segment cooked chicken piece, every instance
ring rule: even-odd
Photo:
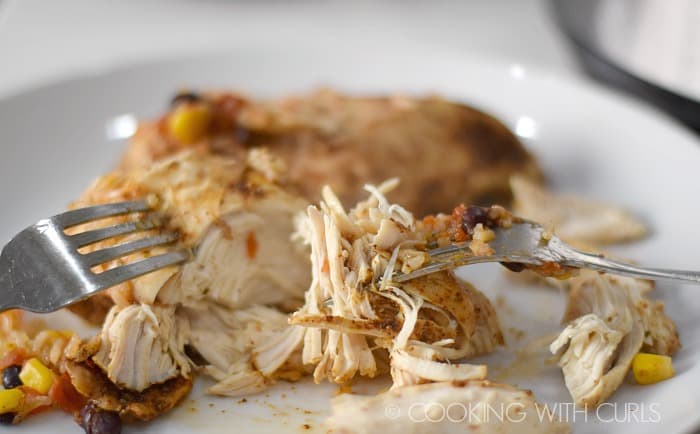
[[[336,434],[366,433],[405,434],[459,433],[472,432],[485,434],[496,433],[562,433],[570,433],[570,426],[544,406],[536,402],[531,392],[487,381],[469,381],[465,382],[442,382],[397,388],[375,396],[340,395],[332,400],[332,416],[325,422],[329,429]]]
[[[433,349],[418,345],[413,345],[403,349],[394,350],[390,352],[391,360],[391,374],[393,382],[392,388],[435,382],[454,381],[465,381],[475,379],[485,379],[487,375],[487,366],[462,363],[455,364],[447,363],[442,355]]]
[[[187,151],[158,162],[149,169],[114,173],[98,180],[76,206],[143,197],[148,197],[168,229],[180,232],[180,248],[194,247],[194,257],[189,263],[142,277],[88,300],[86,304],[107,305],[104,298],[111,298],[112,304],[98,337],[77,346],[69,357],[76,372],[103,370],[103,377],[84,374],[80,391],[92,398],[95,391],[107,388],[110,396],[95,400],[102,409],[123,411],[139,419],[155,417],[158,407],[167,410],[176,402],[169,399],[159,404],[158,392],[173,387],[183,396],[189,390],[194,358],[203,364],[205,372],[220,382],[210,389],[212,393],[225,394],[247,393],[265,387],[278,378],[295,379],[304,373],[300,360],[302,328],[288,326],[285,313],[260,305],[272,305],[284,309],[294,309],[302,304],[304,291],[310,280],[307,254],[291,240],[294,216],[307,205],[304,200],[288,192],[271,178],[278,179],[279,163],[263,150],[251,150],[248,162],[238,163],[225,157]],[[104,269],[158,253],[159,249],[153,249],[104,265]],[[155,407],[140,408],[131,398],[153,400]],[[104,247],[123,240],[111,240],[90,246],[88,250]],[[112,219],[114,224],[134,216]],[[95,389],[88,381],[96,381]]]
[[[643,336],[643,330],[639,322],[634,322],[629,330],[625,331],[616,330],[607,325],[601,318],[593,314],[589,314],[574,320],[550,346],[553,353],[558,355],[567,387],[576,404],[584,408],[594,407],[605,401],[622,383],[630,367],[633,358],[641,348]]]
[[[258,393],[271,385],[278,378],[296,380],[306,373],[300,362],[300,355],[303,336],[303,328],[296,326],[288,326],[287,315],[276,310],[262,306],[255,306],[245,309],[234,310],[210,303],[205,306],[184,308],[184,314],[190,321],[190,344],[208,363],[204,368],[205,372],[219,382],[207,390],[212,394],[234,396]]]
[[[646,351],[657,351],[661,354],[670,355],[678,348],[679,342],[675,325],[665,314],[661,303],[648,300],[645,295],[652,287],[647,281],[598,273],[590,270],[582,270],[580,275],[572,280],[564,321],[569,323],[550,347],[551,351],[558,356],[566,384],[575,402],[582,406],[596,406],[609,397],[622,383],[630,367],[633,357],[642,349]]]
[[[290,235],[294,229],[293,221],[298,203],[287,203],[275,195],[249,200],[245,209],[223,215],[205,233],[197,245],[194,259],[182,267],[181,271],[165,284],[158,294],[158,301],[165,303],[193,303],[204,299],[235,309],[258,305],[275,305],[294,308],[301,304],[303,289],[311,279],[306,254],[300,247],[291,242]]]
[[[594,243],[607,244],[640,239],[647,235],[648,231],[647,227],[636,218],[620,208],[610,205],[569,196],[557,196],[547,191],[539,185],[521,176],[513,176],[510,182],[514,197],[514,212],[521,217],[548,225],[552,225],[557,235],[566,241],[574,243]]]
[[[505,344],[496,312],[488,298],[480,291],[467,282],[460,281],[460,286],[466,291],[474,306],[476,315],[474,332],[468,342],[468,350],[464,357],[473,357],[493,352],[500,346]]]
[[[398,177],[404,181],[393,198],[421,216],[447,209],[459,202],[484,204],[509,203],[511,196],[507,178],[517,173],[535,181],[541,177],[535,161],[513,134],[496,119],[473,108],[438,98],[379,97],[359,98],[323,90],[308,95],[272,101],[256,101],[234,93],[208,93],[177,98],[171,110],[155,121],[141,123],[123,160],[123,168],[150,167],[153,162],[186,148],[232,156],[239,160],[249,147],[265,146],[280,156],[288,168],[287,178],[307,199],[318,201],[319,186],[329,184],[347,207],[363,199],[356,187],[366,182],[378,183],[389,177]],[[185,144],[170,129],[171,122],[187,107],[198,107],[208,114],[205,130],[196,137],[188,136]]]
[[[221,157],[185,152],[159,162],[149,169],[113,173],[100,178],[74,206],[79,207],[122,200],[148,197],[154,204],[160,219],[164,220],[168,229],[179,232],[181,247],[196,247],[195,259],[183,267],[171,267],[130,281],[92,297],[74,310],[78,312],[102,310],[111,304],[106,298],[123,307],[136,302],[152,304],[158,295],[161,302],[170,304],[205,298],[233,307],[244,307],[257,303],[298,303],[310,279],[306,258],[290,240],[293,216],[307,205],[305,201],[287,192],[247,164]],[[161,252],[164,248],[156,248],[113,261],[101,267],[107,269]],[[88,251],[106,247],[141,235],[131,235],[120,240],[113,239],[88,246]],[[264,152],[258,151],[253,154],[256,165],[261,168]],[[130,216],[111,219],[115,223],[135,218]],[[108,223],[100,222],[90,224],[103,226]],[[92,312],[90,319],[100,319]],[[275,271],[285,269],[284,275]]]
[[[185,353],[184,340],[187,336],[188,326],[186,319],[176,316],[174,307],[154,306],[136,304],[125,307],[113,306],[107,317],[101,334],[83,343],[76,336],[63,347],[61,362],[56,369],[68,374],[72,384],[78,392],[101,409],[117,412],[124,421],[145,421],[150,420],[170,410],[188,394],[192,387],[191,362]],[[58,341],[54,337],[52,341],[55,348]]]
[[[454,305],[444,295],[450,294],[456,298],[466,297],[470,304],[470,316],[473,312],[473,321],[467,321],[464,317],[461,322],[464,325],[473,323],[473,331],[465,331],[465,336],[470,336],[464,343],[463,347],[456,351],[443,349],[439,352],[418,342],[409,346],[404,350],[391,351],[391,372],[395,387],[435,381],[458,381],[486,378],[486,366],[482,365],[459,364],[447,365],[442,361],[476,356],[489,353],[505,343],[503,337],[495,310],[488,299],[468,282],[457,281],[459,288],[463,291],[456,291],[453,278],[445,280],[446,275],[452,277],[452,274],[444,273],[417,279],[404,283],[404,288],[408,293],[425,295],[426,291],[416,291],[416,288],[441,288],[440,281],[449,285],[442,287],[447,289],[441,297],[435,297],[427,300],[437,306]],[[419,334],[414,330],[412,337],[420,341],[435,342],[440,339],[428,337],[425,333]],[[431,323],[419,318],[416,326]]]
[[[681,345],[675,323],[665,314],[663,301],[649,299],[649,294],[654,288],[654,282],[646,280],[607,274],[603,274],[599,277],[612,287],[619,288],[627,295],[628,301],[640,319],[643,327],[645,337],[641,351],[664,355],[673,355]],[[578,292],[585,292],[585,282],[592,277],[593,271],[587,271],[581,276],[574,279],[575,290],[571,292],[564,321],[567,321],[581,315],[585,311],[587,302],[584,301],[585,295]]]
[[[291,316],[290,323],[304,327],[303,363],[315,365],[314,378],[318,382],[324,378],[337,383],[346,383],[358,374],[371,377],[378,374],[377,352],[389,352],[395,386],[433,381],[483,379],[486,375],[486,366],[452,363],[464,357],[488,351],[503,342],[495,312],[486,298],[470,285],[461,286],[450,272],[437,273],[400,284],[391,281],[395,271],[409,271],[422,265],[428,260],[426,245],[432,233],[418,230],[412,214],[396,204],[390,204],[383,195],[396,185],[396,181],[390,181],[376,188],[372,186],[365,187],[372,195],[347,213],[330,188],[324,188],[320,208],[309,206],[306,218],[298,221],[298,236],[311,246],[313,281],[306,295],[306,304]]]
[[[585,270],[578,276],[570,280],[571,289],[563,322],[570,321],[589,312],[599,312],[603,309],[592,305],[592,300],[599,300],[599,296],[593,296],[593,288],[614,288],[615,295],[606,295],[611,298],[615,297],[614,301],[605,304],[619,306],[623,305],[622,294],[626,296],[627,302],[642,322],[645,337],[642,351],[664,355],[673,355],[680,346],[678,335],[675,324],[664,312],[664,305],[661,301],[649,299],[649,294],[654,288],[654,282],[646,280],[607,274],[602,274],[589,270]]]
[[[93,362],[104,370],[110,380],[120,387],[140,392],[151,386],[179,376],[189,378],[191,362],[185,354],[185,345],[188,338],[189,326],[186,320],[175,316],[175,306],[151,306],[143,304],[135,304],[126,307],[114,306],[107,316],[100,335],[100,344],[98,352],[92,357]]]
[[[123,421],[148,421],[172,409],[189,394],[192,387],[192,379],[179,376],[158,384],[153,385],[142,391],[138,392],[118,387],[108,378],[100,368],[89,362],[84,363],[66,362],[66,369],[75,388],[79,392],[104,410],[118,412]]]

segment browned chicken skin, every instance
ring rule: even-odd
[[[118,413],[124,421],[148,421],[172,409],[190,392],[193,382],[192,378],[177,377],[160,384],[153,385],[141,392],[133,391],[119,387],[109,380],[102,370],[90,362],[68,362],[66,367],[72,383],[78,392],[92,401],[101,409]]]

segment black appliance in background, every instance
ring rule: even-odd
[[[584,70],[595,79],[624,90],[641,98],[660,108],[700,134],[700,100],[690,93],[684,93],[646,75],[639,74],[630,63],[628,59],[619,59],[611,54],[610,44],[616,44],[618,53],[624,53],[625,44],[635,44],[635,33],[643,30],[635,20],[640,18],[641,8],[648,6],[655,6],[644,0],[550,0],[551,10],[560,28],[570,41]],[[690,38],[688,50],[693,50],[690,54],[693,58],[687,60],[697,62],[697,71],[700,71],[700,11],[700,2],[666,2],[667,7],[682,6],[682,3],[693,11],[679,11],[676,17],[681,19],[683,26],[674,26],[660,31],[682,31],[680,38]],[[614,27],[613,37],[621,40],[610,41],[611,34],[601,35],[601,8],[608,6],[627,8],[619,11],[619,26]],[[650,24],[648,15],[645,23]],[[648,61],[655,61],[651,55]],[[618,2],[615,4],[605,4],[610,2]]]

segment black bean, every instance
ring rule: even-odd
[[[233,131],[233,134],[236,141],[241,144],[246,144],[250,138],[251,134],[250,130],[244,127],[238,126],[236,126]]]
[[[464,212],[462,216],[462,229],[466,234],[472,235],[475,227],[480,223],[485,226],[489,224],[488,213],[489,209],[484,207],[475,206],[471,205]]]
[[[193,103],[201,101],[201,97],[198,93],[192,92],[180,92],[173,97],[170,104],[172,108],[182,103]]]
[[[501,265],[513,272],[519,272],[523,271],[526,267],[525,264],[520,263],[508,262],[501,262]]]
[[[21,365],[13,365],[6,367],[3,371],[3,387],[6,389],[12,389],[21,386],[23,383],[19,376],[21,369]]]
[[[13,422],[16,413],[9,412],[7,413],[0,414],[0,424],[5,425],[11,425]]]
[[[122,425],[118,413],[101,409],[92,402],[87,404],[81,409],[80,414],[81,424],[87,434],[120,434]]]
[[[79,413],[80,419],[79,419],[81,426],[85,427],[89,425],[91,416],[95,413],[95,405],[93,402],[89,402],[81,408]]]
[[[122,426],[120,417],[116,412],[106,411],[100,411],[91,418],[90,430],[87,431],[87,434],[120,434]]]

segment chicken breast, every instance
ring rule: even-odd
[[[189,325],[175,314],[175,306],[151,306],[144,304],[135,304],[125,307],[115,306],[107,317],[101,331],[99,350],[92,358],[95,364],[104,370],[109,379],[120,387],[140,392],[151,386],[179,376],[189,378],[192,363],[185,354],[185,345],[188,339]]]
[[[368,182],[378,183],[390,177],[399,177],[404,183],[393,194],[393,199],[422,216],[448,209],[460,202],[480,204],[509,203],[511,196],[507,178],[517,173],[535,181],[541,177],[535,161],[513,134],[496,119],[471,107],[446,101],[437,97],[417,98],[399,97],[354,97],[325,90],[306,95],[279,100],[263,101],[250,99],[235,93],[184,94],[175,99],[173,107],[159,119],[141,123],[123,160],[123,168],[150,167],[153,162],[186,148],[196,149],[202,152],[228,155],[239,160],[249,147],[265,146],[282,158],[288,168],[287,179],[307,198],[315,202],[319,199],[319,186],[329,184],[345,206],[351,206],[364,198],[356,187]],[[171,127],[184,106],[195,106],[206,114],[202,133],[194,137],[190,134],[179,140]]]
[[[624,295],[632,315],[637,315],[642,323],[645,336],[642,351],[651,353],[671,356],[681,347],[675,323],[666,315],[663,302],[649,298],[655,286],[653,281],[614,275],[597,273],[587,270],[571,280],[571,288],[563,321],[567,322],[590,312],[602,312],[605,307],[597,307],[592,304],[602,298],[593,289],[607,291],[614,300],[601,304],[623,306],[622,296]]]
[[[622,383],[629,370],[633,357],[641,350],[667,355],[672,355],[680,345],[675,325],[664,313],[662,304],[647,299],[646,295],[652,287],[647,281],[604,274],[584,269],[579,276],[572,279],[564,321],[569,323],[559,336],[550,346],[551,352],[558,357],[566,385],[575,403],[584,407],[594,407],[605,401]]]
[[[570,433],[570,427],[545,407],[535,401],[530,391],[517,389],[510,386],[483,381],[456,382],[452,381],[402,387],[374,396],[341,395],[332,400],[332,415],[325,423],[333,433],[341,434],[364,433],[406,434],[459,433],[471,432],[487,434],[496,433]]]
[[[170,267],[127,282],[94,296],[73,308],[75,312],[101,324],[107,309],[113,304],[127,306],[136,303],[153,304],[158,296],[160,303],[173,304],[206,298],[233,307],[245,307],[254,304],[298,304],[311,277],[306,257],[290,239],[293,228],[293,216],[307,206],[304,200],[290,193],[251,166],[263,167],[261,152],[252,153],[255,163],[185,151],[144,170],[120,171],[99,178],[73,206],[77,207],[140,198],[150,198],[156,210],[156,218],[165,222],[166,229],[180,233],[179,248],[196,248],[194,260],[182,267]],[[154,248],[99,266],[99,272],[133,261],[164,252],[166,248]],[[139,234],[101,242],[85,247],[86,253],[143,236]],[[77,230],[92,229],[141,217],[127,216],[90,224]],[[283,275],[272,270],[288,270]]]
[[[551,225],[559,237],[568,242],[576,244],[586,243],[599,244],[608,244],[625,241],[631,241],[640,239],[647,235],[648,231],[647,227],[635,217],[618,207],[571,196],[558,196],[551,193],[538,184],[520,176],[512,176],[510,183],[514,197],[513,211],[521,217],[547,225]]]
[[[292,242],[293,216],[307,204],[275,181],[278,165],[264,150],[251,151],[247,162],[239,163],[228,158],[187,151],[158,162],[150,169],[114,173],[98,180],[80,201],[81,205],[146,196],[154,205],[156,215],[170,231],[180,232],[180,248],[193,248],[193,259],[184,265],[163,270],[127,283],[87,300],[85,304],[111,305],[98,336],[79,345],[69,356],[73,377],[82,383],[78,390],[90,397],[105,392],[105,399],[94,399],[99,407],[143,419],[154,417],[158,409],[134,407],[127,399],[150,399],[166,412],[176,401],[158,402],[160,391],[176,388],[175,396],[184,396],[191,385],[193,371],[201,369],[219,382],[210,389],[213,394],[251,393],[272,384],[276,378],[297,379],[305,372],[299,363],[302,329],[288,326],[285,311],[301,305],[305,289],[311,281],[307,256],[298,245]],[[105,269],[159,253],[163,249],[152,249],[103,265]],[[102,248],[121,239],[88,246],[88,250]],[[126,216],[106,223],[125,221]]]
[[[473,303],[475,311],[475,324],[474,331],[467,344],[468,345],[465,357],[474,357],[490,353],[494,351],[500,346],[505,344],[496,312],[489,299],[480,291],[467,282],[460,281],[460,287],[468,293],[468,297]]]
[[[184,314],[191,321],[190,344],[208,363],[203,367],[205,373],[218,381],[207,392],[218,395],[238,396],[258,393],[272,385],[278,379],[297,380],[309,372],[301,363],[301,347],[303,335],[303,328],[296,326],[288,326],[288,316],[275,309],[257,305],[244,309],[230,309],[210,303],[204,310],[200,307],[186,307]]]
[[[489,351],[503,342],[495,312],[486,298],[468,284],[461,285],[450,272],[436,273],[401,284],[392,281],[395,272],[407,272],[428,262],[426,246],[433,234],[415,221],[412,214],[402,207],[388,202],[383,194],[396,186],[395,180],[376,187],[366,186],[371,196],[347,212],[330,188],[324,188],[320,207],[308,207],[306,218],[298,221],[298,236],[310,245],[313,277],[304,306],[292,315],[289,323],[305,327],[302,356],[303,364],[315,365],[314,378],[318,382],[325,378],[336,383],[346,383],[358,375],[373,377],[379,373],[379,353],[389,353],[394,386],[436,381],[484,379],[487,367],[456,362],[461,358]]]
[[[195,370],[200,370],[217,382],[207,390],[210,394],[233,396],[256,394],[271,386],[278,379],[296,381],[309,372],[301,362],[302,327],[288,325],[287,315],[274,308],[256,305],[243,309],[230,308],[208,300],[175,306],[135,304],[125,307],[115,306],[110,310],[100,335],[72,349],[67,356],[75,372],[79,372],[77,364],[88,370],[87,379],[94,378],[94,370],[101,370],[99,381],[111,381],[115,389],[120,389],[129,397],[139,393],[147,394],[151,389],[160,390],[159,386],[178,378],[190,381]]]

